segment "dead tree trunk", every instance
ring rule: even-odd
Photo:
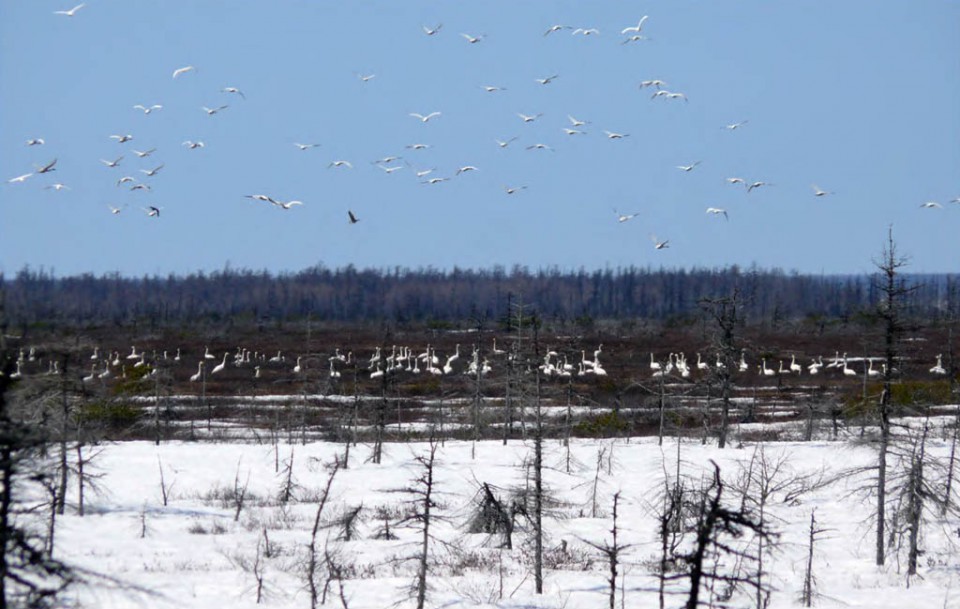
[[[917,288],[906,286],[904,281],[899,275],[899,270],[907,264],[906,259],[898,255],[891,228],[888,231],[888,238],[880,259],[873,263],[881,275],[878,288],[883,298],[879,306],[878,314],[884,322],[885,360],[885,367],[883,375],[883,388],[878,407],[880,435],[878,454],[878,466],[876,500],[876,565],[883,565],[885,561],[885,542],[886,530],[885,507],[887,499],[887,458],[890,440],[890,416],[892,380],[898,357],[898,341],[904,330],[903,312],[906,297]]]

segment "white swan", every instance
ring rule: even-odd
[[[848,363],[846,358],[844,356],[842,369],[845,376],[856,376],[856,372],[848,367]]]
[[[764,376],[773,376],[777,373],[774,370],[767,368],[765,358],[762,358],[762,363],[760,369],[760,374]]]
[[[224,370],[226,366],[228,355],[229,354],[225,353],[222,362],[216,366],[212,369],[211,374],[216,374]]]

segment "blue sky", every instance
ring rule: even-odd
[[[295,271],[311,265],[374,267],[488,267],[494,264],[589,269],[632,265],[679,268],[755,264],[813,273],[869,273],[890,226],[913,272],[956,272],[960,250],[960,166],[960,2],[580,1],[408,1],[90,0],[71,17],[53,13],[74,7],[74,0],[0,0],[0,271],[9,276],[28,264],[64,275],[83,273],[162,274],[237,268]],[[656,78],[689,100],[655,98],[638,84]],[[288,210],[244,197],[260,193],[304,203]],[[640,41],[625,43],[620,31],[646,16]],[[770,183],[751,192],[725,181],[729,176]],[[585,135],[564,133],[569,115],[588,122]],[[115,183],[124,175],[148,184],[151,191],[132,191]],[[403,168],[388,174],[373,162],[395,154]],[[7,183],[57,158],[56,171]],[[707,207],[724,208],[730,217],[705,214]],[[339,159],[351,161],[353,169],[327,167]],[[442,112],[425,124],[411,115]],[[146,216],[147,205],[162,208],[159,219]],[[197,69],[172,79],[173,70],[189,65]],[[599,35],[573,34],[574,28],[597,28]],[[188,139],[206,143],[193,151],[181,144]],[[148,115],[132,106],[164,105]],[[620,224],[614,211],[639,215]],[[111,140],[113,134],[133,134],[130,143]],[[926,201],[939,201],[943,209],[921,209]],[[834,193],[816,198],[811,184]],[[544,36],[554,23],[572,27]],[[152,178],[139,171],[165,164]],[[142,160],[132,150],[158,149]],[[433,185],[420,183],[433,176],[450,179]],[[124,155],[115,169],[100,163]],[[656,251],[651,235],[670,243]],[[302,152],[293,142],[321,144]],[[201,108],[229,107],[210,117]],[[517,115],[543,113],[528,124]],[[504,149],[494,139],[518,138]],[[413,170],[436,169],[419,180]],[[221,91],[232,85],[247,98]],[[461,34],[484,37],[471,45]],[[630,134],[610,140],[604,131]],[[700,161],[689,173],[676,168]],[[350,226],[348,208],[361,220]],[[488,94],[484,84],[506,88]],[[458,167],[478,167],[456,177]],[[127,206],[115,216],[107,206]],[[421,28],[440,25],[430,37]],[[559,75],[545,86],[536,79]]]

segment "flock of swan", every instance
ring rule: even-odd
[[[414,171],[421,184],[435,186],[478,168],[471,166],[462,166],[451,177],[430,175],[435,168],[414,169],[400,154],[371,162],[388,175],[407,167]],[[686,93],[668,89],[668,82],[658,78],[648,78],[637,83],[640,90],[652,91],[650,100],[690,102]],[[645,14],[637,20],[626,24],[619,30],[620,44],[634,43],[647,40],[646,32],[651,18]],[[565,31],[574,36],[600,36],[600,29],[595,27],[576,27],[564,24],[553,24],[543,32],[543,36],[556,36]],[[245,195],[250,199],[267,203],[279,210],[288,211],[305,203],[299,200],[286,201],[274,195]],[[569,115],[569,125],[560,127],[568,136],[585,137],[591,121],[578,119]],[[768,181],[728,176],[726,183],[744,186],[747,193],[774,185]],[[131,192],[151,192],[151,184],[128,175],[116,180],[117,186],[125,185]],[[30,177],[54,171],[56,160],[7,180],[13,184],[26,182]],[[430,112],[408,112],[409,116],[425,125],[444,119],[442,110],[430,109]],[[147,102],[135,104],[132,108],[147,116],[166,110],[164,104]],[[200,72],[195,65],[186,65],[172,70],[172,80],[177,81]],[[228,102],[199,106],[207,116],[213,117],[231,108]],[[235,86],[222,86],[218,89],[220,94],[247,100],[246,92]],[[55,15],[76,19],[86,4],[82,3],[69,9],[53,11]],[[705,209],[705,214],[730,220],[730,211],[724,207],[710,206]],[[488,44],[487,35],[459,34],[469,45]],[[554,73],[532,79],[542,87],[549,87],[562,75]],[[352,169],[355,165],[347,159],[333,159],[326,167],[333,169]],[[132,133],[108,135],[120,146],[136,141]],[[155,204],[140,207],[148,218],[159,218],[161,207]],[[423,35],[430,37],[442,36],[442,23],[432,27],[422,26]],[[819,198],[834,196],[834,192],[811,183],[813,196]],[[722,125],[721,129],[733,132],[747,127],[748,119]],[[100,159],[108,169],[119,169],[126,154],[112,159]],[[540,142],[531,142],[525,149],[533,151],[554,151],[553,146]],[[162,163],[152,168],[138,169],[143,178],[154,178],[163,167]],[[205,142],[186,139],[181,145],[190,151],[205,148]],[[608,140],[622,140],[631,134],[605,129],[603,133]],[[528,114],[516,113],[523,123],[533,123],[543,116],[542,112]],[[701,164],[701,160],[675,166],[685,173],[694,172]],[[503,190],[510,196],[527,189],[527,185],[504,185]],[[319,147],[318,143],[292,142],[303,153]],[[507,88],[488,84],[481,87],[486,93],[499,94]],[[666,250],[669,242],[651,236],[655,250]],[[410,150],[424,150],[430,148],[430,144],[418,142],[405,146]],[[47,142],[41,136],[27,140],[27,146],[42,146]],[[925,209],[936,209],[944,207],[937,201],[928,201],[919,206]],[[150,156],[156,149],[132,151],[140,160]],[[374,80],[376,74],[358,74],[359,80],[366,85]],[[126,206],[111,205],[107,206],[112,215],[119,215]],[[500,148],[507,148],[517,137],[495,141]],[[65,184],[55,183],[44,187],[59,191],[69,189]],[[638,214],[623,215],[614,210],[618,221],[622,223]],[[348,210],[348,223],[355,224],[358,220],[353,210]],[[83,12],[84,18],[92,18],[87,9]],[[960,196],[950,202],[960,204]]]
[[[805,368],[808,375],[815,376],[822,372],[835,371],[846,377],[864,376],[868,378],[878,378],[886,375],[886,364],[882,364],[880,369],[874,369],[874,360],[882,359],[871,357],[857,359],[866,363],[860,372],[849,366],[850,360],[845,352],[842,356],[838,351],[826,364],[822,356],[818,356],[805,366],[797,363],[795,355],[791,355],[789,365],[778,359],[778,368],[769,368],[765,357],[760,357],[760,363],[755,366],[759,377],[773,377],[784,375],[803,374]],[[692,370],[708,372],[712,369],[722,369],[726,366],[718,355],[713,365],[703,360],[698,352],[695,368],[689,366],[683,353],[670,353],[666,361],[662,363],[656,360],[652,352],[649,367],[653,378],[668,376],[673,373],[683,378],[690,378]],[[942,354],[937,354],[935,365],[929,369],[929,373],[939,377],[945,375],[949,372],[942,366]],[[735,372],[748,373],[752,367],[746,362],[746,351],[741,351],[740,359],[737,363]]]
[[[345,354],[337,347],[330,355],[312,354],[287,357],[280,351],[273,355],[240,346],[219,356],[206,347],[197,363],[196,372],[188,377],[189,382],[207,381],[230,368],[249,370],[249,378],[260,379],[267,370],[273,371],[273,378],[305,378],[325,374],[334,380],[341,378],[344,369],[374,379],[390,375],[405,374],[485,376],[492,372],[496,363],[502,370],[515,363],[521,372],[534,373],[534,365],[517,360],[514,350],[498,348],[495,337],[491,347],[482,354],[479,346],[474,343],[470,357],[461,357],[461,344],[456,344],[452,353],[443,357],[431,343],[418,353],[413,347],[392,345],[389,351],[378,346],[369,357],[359,358],[350,350]],[[89,357],[90,370],[81,380],[86,383],[127,377],[127,368],[146,370],[141,376],[154,377],[162,367],[174,370],[189,361],[180,349],[148,352],[131,345],[129,354],[123,355],[118,351],[102,352],[97,346]],[[749,374],[754,367],[760,377],[776,377],[782,375],[815,375],[832,372],[844,377],[882,378],[886,372],[886,364],[874,369],[874,357],[856,358],[862,364],[859,371],[851,367],[847,354],[838,352],[826,361],[819,355],[806,366],[799,364],[794,354],[788,363],[779,359],[777,368],[770,368],[765,357],[751,367],[743,350],[732,372]],[[609,374],[601,362],[604,344],[599,344],[588,359],[586,349],[577,354],[561,353],[548,347],[537,369],[547,379],[604,377]],[[689,379],[694,373],[705,375],[726,368],[718,354],[714,362],[706,361],[698,351],[695,363],[688,363],[684,352],[670,353],[664,361],[651,352],[648,368],[652,379]],[[60,362],[54,357],[43,358],[35,346],[20,350],[11,378],[21,378],[30,371],[36,374],[61,375]],[[943,365],[942,354],[937,354],[935,364],[927,371],[937,378],[949,373]]]

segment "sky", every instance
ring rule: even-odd
[[[0,273],[10,276],[27,266],[64,276],[79,274],[168,275],[229,268],[292,272],[311,266],[489,268],[494,265],[588,270],[615,267],[718,268],[734,264],[821,274],[871,273],[890,228],[911,272],[957,272],[960,256],[960,176],[960,2],[795,1],[447,1],[207,0],[91,0],[68,16],[75,0],[0,0]],[[303,203],[287,208],[246,197],[256,194]],[[638,41],[620,32],[645,17]],[[752,190],[725,180],[734,177],[765,184]],[[674,99],[641,82],[660,79]],[[441,113],[425,122],[410,114]],[[121,143],[109,136],[130,134],[134,139]],[[55,158],[54,172],[36,172]],[[163,107],[146,114],[134,105]],[[541,116],[525,123],[518,114]],[[302,151],[294,143],[320,145]]]

